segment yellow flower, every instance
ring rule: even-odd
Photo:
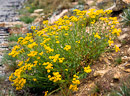
[[[47,53],[53,52],[54,50],[55,49],[51,49],[49,46],[45,45],[44,46],[44,47]]]
[[[46,91],[44,96],[47,96],[48,91]]]
[[[65,71],[68,71],[68,69],[65,69]]]
[[[51,75],[48,75],[48,78],[51,78]]]
[[[111,46],[111,44],[115,43],[113,42],[115,41],[108,40],[109,46]]]
[[[56,82],[60,80],[61,80],[61,74],[60,76],[59,72],[53,72],[53,75],[55,76],[51,77],[49,75],[49,80],[53,81],[52,80],[54,81],[52,82]]]
[[[115,46],[115,50],[116,52],[120,51],[119,47],[116,45]]]
[[[36,29],[36,26],[31,26],[31,29],[34,30]]]
[[[23,63],[23,61],[20,61],[18,65],[20,67]]]
[[[50,70],[47,70],[47,73],[50,73]]]
[[[120,36],[121,29],[114,28],[112,32],[112,34],[117,34],[115,35]]]
[[[110,14],[112,11],[113,10],[106,10],[105,13]]]
[[[68,19],[69,18],[66,14],[64,17],[64,19]]]
[[[34,51],[32,51],[28,54],[26,54],[30,57],[35,57],[33,56],[37,55],[38,52]]]
[[[72,83],[69,87],[69,89],[73,89],[71,90],[76,91],[78,90],[77,85],[72,85]]]
[[[80,84],[80,81],[76,79],[80,78],[75,74],[74,76],[73,74],[73,78],[72,83],[69,87],[69,89],[73,89],[71,90],[76,91],[78,90],[77,85]]]
[[[31,59],[29,57],[25,62],[27,62]]]
[[[96,38],[101,39],[101,38],[98,34],[97,32],[94,36]]]
[[[80,43],[80,39],[79,41],[76,41],[76,43]]]
[[[48,24],[48,20],[44,21],[43,20],[43,24]]]
[[[66,36],[68,36],[68,33],[63,34]]]
[[[62,57],[64,58],[59,58],[59,62],[62,63],[64,62],[62,61],[66,58]]]
[[[61,42],[57,41],[56,41],[57,44]]]
[[[37,42],[33,42],[33,43],[28,45],[28,48],[34,48],[32,47],[37,46],[39,45],[35,43]]]
[[[37,81],[37,79],[35,78],[33,78],[33,81]]]
[[[67,50],[71,49],[71,46],[69,45],[65,45],[64,50],[69,51]]]
[[[41,53],[38,54],[42,56],[43,54],[43,53],[42,51]]]
[[[37,57],[37,59],[40,59],[40,57]]]
[[[80,78],[76,75],[73,75],[74,78]]]

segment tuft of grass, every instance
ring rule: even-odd
[[[23,26],[19,24],[17,24],[13,27],[16,28],[21,28]]]
[[[22,16],[24,17],[20,17],[20,20],[28,24],[33,22],[35,19],[35,18],[27,16]]]
[[[121,42],[123,45],[127,44],[127,41],[126,40],[122,40]]]
[[[22,37],[24,35],[20,34],[12,34],[8,37],[8,41],[13,41],[17,42],[19,37]]]
[[[91,92],[90,92],[92,96],[95,94],[99,94],[100,92],[100,86],[101,85],[97,84],[95,86],[91,88]]]
[[[110,96],[130,96],[130,82],[125,83],[127,82],[123,83],[122,86],[119,87],[119,90],[115,90],[109,94],[107,95]]]
[[[123,81],[122,82],[120,86],[119,84],[119,87],[115,89],[106,96],[130,96],[130,77],[128,76],[129,77],[124,77]]]
[[[9,52],[6,52],[3,57],[1,63],[7,66],[7,70],[9,71],[13,71],[17,69],[17,66],[16,62],[17,58],[14,58],[8,55]]]
[[[130,6],[128,9],[124,10],[123,15],[121,15],[122,19],[122,21],[121,21],[123,24],[123,26],[130,26]]]
[[[121,57],[117,57],[115,61],[117,65],[118,64],[121,64],[122,60]]]

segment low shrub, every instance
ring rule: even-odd
[[[35,91],[38,90],[42,93],[44,90],[45,96],[49,91],[49,95],[58,90],[58,89],[61,90],[62,94],[66,96],[70,95],[73,91],[77,91],[79,89],[77,88],[80,83],[80,79],[84,78],[93,70],[90,68],[90,64],[99,57],[101,53],[105,52],[105,51],[109,45],[110,47],[113,42],[114,44],[113,39],[118,35],[119,37],[121,30],[116,28],[115,29],[115,25],[120,22],[118,22],[116,17],[106,17],[112,12],[111,10],[107,10],[107,11],[90,9],[86,15],[86,11],[81,11],[76,9],[74,10],[76,15],[71,17],[65,16],[57,21],[52,25],[48,24],[48,21],[43,21],[44,27],[42,30],[37,30],[36,26],[32,26],[33,33],[27,33],[26,37],[25,38],[21,37],[18,39],[18,45],[14,46],[12,50],[13,51],[8,54],[15,58],[16,56],[19,61],[18,65],[18,69],[13,73],[11,75],[8,79],[14,83],[12,85],[16,87],[16,90],[20,90],[20,89],[28,87]],[[117,46],[114,47],[117,53],[120,49]]]
[[[130,8],[129,8],[125,10],[124,11],[123,13],[125,14],[121,15],[122,19],[122,21],[121,21],[124,25],[122,26],[130,26]]]

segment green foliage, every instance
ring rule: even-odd
[[[35,19],[34,17],[24,16],[19,18],[21,19],[20,20],[28,24],[33,22]]]
[[[130,8],[129,8],[125,10],[124,10],[123,14],[124,12],[123,16],[121,16],[123,20],[121,22],[125,23],[124,24],[124,26],[129,26],[130,24]]]

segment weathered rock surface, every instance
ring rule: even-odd
[[[33,13],[29,16],[34,17],[36,17],[41,16],[37,13]]]
[[[114,5],[111,7],[105,10],[108,10],[119,11],[127,7],[128,6],[127,3],[122,0],[112,0],[114,1]]]
[[[22,5],[25,0],[0,0],[0,76],[5,76],[6,73],[5,72],[6,66],[2,64],[2,61],[1,63],[3,56],[3,52],[6,50],[8,50],[8,42],[7,38],[9,34],[8,31],[9,27],[14,26],[16,24],[21,24],[21,22],[20,22],[18,17],[19,13],[16,11],[21,8],[22,8]],[[2,89],[0,88],[0,90],[4,90]],[[8,95],[3,95],[6,96]]]
[[[59,15],[54,14],[49,20],[49,24],[50,22],[51,24],[58,20],[60,18],[66,13],[68,12],[68,9],[63,10]]]
[[[38,13],[43,12],[43,9],[38,9],[34,10],[34,13]]]
[[[13,19],[19,14],[16,10],[22,8],[22,5],[25,0],[0,0],[0,22],[6,22],[4,21],[8,22],[13,21],[18,21]]]
[[[122,35],[117,38],[121,41],[127,37],[129,35],[126,33]]]

